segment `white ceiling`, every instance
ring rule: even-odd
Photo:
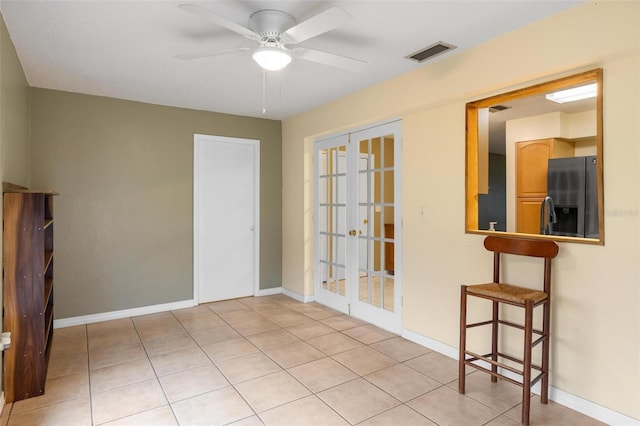
[[[250,13],[262,9],[277,9],[285,11],[302,21],[332,6],[338,6],[354,18],[350,24],[305,41],[298,45],[365,60],[367,64],[362,72],[353,73],[302,60],[295,60],[284,70],[266,74],[266,114],[262,113],[262,71],[247,52],[188,61],[176,59],[174,55],[226,47],[256,47],[257,43],[178,8],[179,4],[192,1],[100,1],[84,0],[66,1],[0,0],[0,8],[28,80],[31,86],[112,97],[158,104],[274,119],[284,119],[424,65],[403,58],[440,40],[459,47],[432,60],[440,60],[522,26],[575,6],[582,1],[555,0],[511,1],[352,1],[193,1],[243,26],[248,26]]]

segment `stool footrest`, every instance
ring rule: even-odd
[[[477,369],[491,375],[492,376],[502,379],[514,384],[523,387],[522,383],[518,381],[504,375],[500,373],[495,373],[492,371],[486,368],[473,363],[469,361],[465,361],[465,365],[467,365]]]
[[[544,372],[540,372],[535,378],[531,380],[530,386],[534,386],[539,380],[541,380],[545,373]]]
[[[491,370],[473,362],[476,361],[483,361],[509,371],[523,378],[523,372],[514,368],[499,362],[494,361],[486,357],[468,352],[465,352],[473,357],[465,360],[464,364],[484,372],[492,376],[497,377],[519,386],[524,387],[522,382],[509,377],[503,374],[496,372],[495,373]],[[534,386],[539,381],[540,381],[545,374],[539,366],[532,365],[531,367],[541,372],[535,378],[531,379],[530,386]],[[508,359],[522,363],[521,361],[513,357],[508,356]],[[506,356],[499,354],[499,356]]]
[[[523,365],[523,360],[512,356],[507,354],[501,353],[499,351],[498,356]],[[542,367],[534,364],[532,362],[531,367],[531,368],[540,371],[542,371]]]
[[[523,325],[504,320],[498,320],[498,323],[512,327],[517,329],[524,330],[524,326]],[[534,328],[533,330],[532,328],[532,333],[538,334],[539,335],[543,335],[543,331]]]
[[[523,371],[516,368],[508,365],[502,362],[496,361],[490,358],[492,355],[491,353],[484,355],[480,355],[473,352],[467,350],[465,352],[465,356],[468,355],[472,358],[465,358],[465,363],[475,366],[477,365],[471,363],[475,361],[483,361],[489,364],[497,366],[512,372],[521,376],[523,375]],[[497,356],[517,363],[523,366],[523,360],[510,355],[499,352],[498,351]],[[531,368],[541,372],[543,371],[541,366],[532,363]]]
[[[500,319],[497,322],[502,325],[509,326],[520,330],[524,330],[524,326],[519,324],[504,320]],[[482,326],[487,325],[491,325],[493,322],[493,320],[487,320],[481,322],[466,324],[466,328],[470,328]],[[532,329],[532,333],[534,333],[542,336],[544,334],[542,330],[536,329]]]
[[[493,323],[493,321],[492,320],[489,320],[480,322],[476,323],[468,324],[467,323],[466,328],[471,328],[480,326],[489,325]]]
[[[532,342],[532,348],[536,346],[540,343],[544,341],[547,337],[548,336],[543,335],[537,339],[536,340]]]

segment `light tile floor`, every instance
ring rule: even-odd
[[[476,372],[468,375],[466,396],[457,393],[457,362],[395,335],[315,303],[303,304],[282,295],[211,303],[192,308],[55,330],[45,395],[6,405],[0,418],[0,425],[136,425],[305,425],[518,425],[520,417],[520,389],[505,382],[491,383],[487,376]],[[590,425],[598,422],[552,402],[543,407],[535,396],[532,402],[531,424],[560,425]]]

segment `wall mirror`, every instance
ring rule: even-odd
[[[604,224],[602,103],[602,69],[596,69],[468,103],[466,107],[466,232],[485,234],[496,232],[562,241],[604,244]]]

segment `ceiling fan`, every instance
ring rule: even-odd
[[[252,51],[252,57],[262,68],[272,71],[280,70],[287,66],[293,58],[306,60],[350,71],[360,71],[367,63],[357,59],[326,52],[302,47],[289,48],[288,46],[297,44],[346,24],[351,20],[351,16],[338,7],[332,7],[311,17],[299,23],[288,13],[278,10],[269,9],[256,11],[250,17],[248,29],[204,7],[193,4],[182,4],[178,5],[182,10],[207,19],[218,25],[252,40],[258,41],[260,46],[254,49],[247,47],[235,47],[223,48],[188,54],[176,55],[177,58],[187,60],[241,52]]]

